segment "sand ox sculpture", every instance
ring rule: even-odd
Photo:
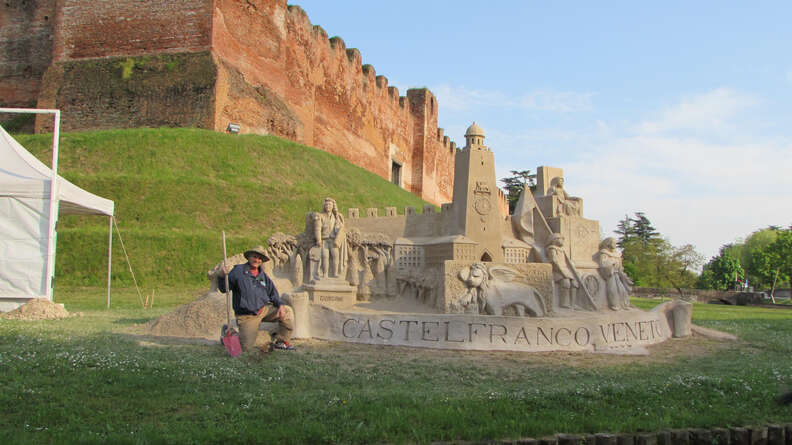
[[[293,303],[297,319],[297,335],[356,342],[457,349],[552,350],[625,350],[688,334],[691,308],[680,301],[648,313],[629,306],[630,281],[624,272],[612,239],[600,240],[598,221],[583,218],[583,200],[565,192],[562,169],[539,166],[534,193],[527,186],[512,216],[504,213],[505,197],[496,184],[493,152],[483,144],[484,132],[474,123],[466,132],[467,145],[456,153],[453,201],[442,206],[440,213],[428,205],[421,214],[408,206],[401,215],[390,206],[381,217],[376,209],[367,209],[364,216],[354,207],[343,217],[334,198],[323,199],[320,211],[307,213],[305,231],[295,236],[278,233],[268,239],[273,279],[281,292]]]
[[[516,311],[516,315],[521,317],[527,315],[535,317],[543,317],[547,312],[542,297],[533,286],[519,283],[514,280],[520,273],[505,266],[492,266],[488,268],[482,263],[473,263],[469,268],[463,269],[459,272],[459,279],[463,281],[467,287],[465,294],[452,304],[461,306],[460,310],[455,308],[454,312],[465,311],[470,308],[474,314],[482,312],[488,315],[504,315],[504,311],[508,308],[512,308]]]

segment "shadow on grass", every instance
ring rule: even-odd
[[[205,338],[187,337],[163,336],[159,336],[125,333],[127,334],[115,334],[120,337],[135,341],[138,345],[145,346],[157,345],[158,346],[183,345],[210,345],[208,346],[221,345],[220,340],[210,340]]]
[[[157,318],[158,317],[152,316],[153,317],[130,318],[121,318],[113,321],[112,324],[123,325],[129,325],[142,324],[147,323]]]

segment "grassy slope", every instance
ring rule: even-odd
[[[320,210],[324,196],[334,196],[344,213],[348,207],[375,207],[396,206],[400,212],[409,205],[421,208],[425,202],[377,176],[325,152],[274,137],[249,135],[235,136],[196,129],[172,129],[163,128],[88,132],[62,134],[59,170],[63,176],[86,190],[115,201],[118,223],[136,275],[144,287],[205,283],[205,272],[222,258],[220,230],[226,230],[230,255],[256,244],[263,244],[271,234],[279,231],[296,234],[304,230],[304,214],[310,210]],[[59,222],[56,285],[101,285],[106,278],[107,219],[98,217],[64,216]],[[16,135],[19,141],[49,166],[51,135]],[[113,257],[114,281],[127,286],[132,282],[116,239]]]

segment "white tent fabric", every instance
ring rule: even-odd
[[[10,301],[47,296],[46,277],[47,264],[54,259],[54,250],[48,253],[49,216],[52,170],[38,160],[0,126],[0,196],[0,306],[4,306],[1,300]],[[114,211],[113,201],[91,194],[59,176],[56,190],[60,214],[87,214],[112,216]]]
[[[3,161],[0,165],[0,197],[10,196],[20,198],[26,198],[49,199],[52,171],[23,147],[0,126],[0,157]],[[114,202],[86,191],[59,176],[58,181],[60,214],[91,214],[113,216]]]

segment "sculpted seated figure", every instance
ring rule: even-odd
[[[582,201],[581,198],[569,196],[563,187],[564,181],[563,177],[557,177],[552,182],[548,194],[556,197],[556,203],[555,214],[571,216],[581,216]]]

